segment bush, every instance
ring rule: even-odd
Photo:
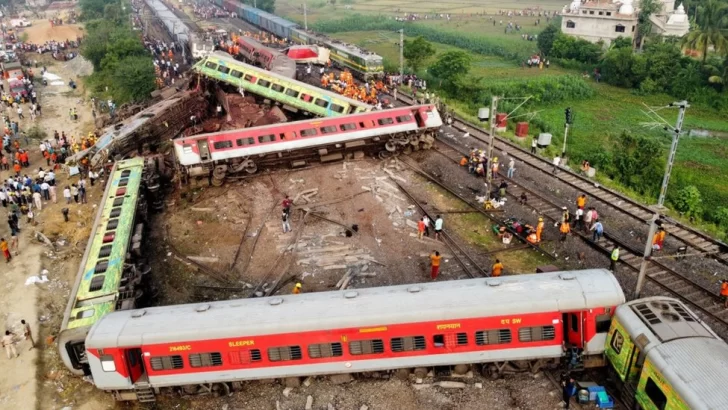
[[[711,217],[716,224],[723,228],[728,229],[728,207],[718,207]]]
[[[702,199],[699,191],[695,186],[691,185],[679,190],[677,196],[672,200],[676,209],[683,214],[691,219],[692,219],[701,214],[702,210]]]

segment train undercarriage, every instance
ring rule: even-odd
[[[409,132],[346,142],[323,145],[296,150],[261,155],[236,158],[224,161],[211,161],[203,164],[186,167],[186,173],[187,182],[200,179],[207,178],[213,186],[221,186],[227,178],[232,177],[255,174],[259,169],[268,169],[282,166],[286,166],[293,169],[308,166],[314,163],[326,163],[351,158],[358,159],[368,154],[377,156],[382,159],[399,154],[408,154],[412,152],[431,148],[435,140],[435,131],[426,131],[424,132]]]
[[[467,380],[477,373],[486,378],[497,379],[505,375],[526,372],[537,373],[542,370],[550,370],[557,369],[561,362],[560,358],[540,358],[542,359],[507,361],[473,364],[464,364],[429,367],[404,368],[356,373],[348,373],[352,379],[388,379],[395,378],[406,381],[412,379],[423,379],[430,377],[442,380]],[[188,397],[204,395],[227,396],[244,390],[246,381],[229,381],[225,382],[204,383],[170,387],[152,388],[146,383],[136,385],[134,390],[113,391],[116,400],[138,400],[144,402],[155,401],[155,395],[177,395],[181,397]],[[298,387],[307,376],[297,376],[275,379],[267,379],[262,382],[278,383],[289,387]],[[337,377],[345,374],[333,374],[319,377]]]

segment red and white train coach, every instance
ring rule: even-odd
[[[607,270],[598,269],[372,288],[171,306],[110,313],[99,320],[89,333],[85,344],[93,382],[98,388],[111,392],[120,400],[149,399],[162,390],[179,387],[185,392],[237,390],[245,380],[378,371],[452,365],[475,365],[488,372],[509,368],[532,369],[559,361],[564,354],[564,345],[581,348],[584,356],[602,356],[613,309],[626,299],[615,277]]]
[[[388,150],[429,148],[434,141],[436,131],[443,123],[436,107],[428,104],[376,111],[339,117],[319,118],[301,121],[175,138],[174,145],[177,160],[189,176],[205,176],[212,172],[213,182],[217,185],[222,183],[226,175],[244,171],[252,174],[257,171],[259,163],[272,153],[278,163],[283,157],[298,158],[302,155],[313,155],[322,161],[342,159],[344,153],[374,146]],[[292,153],[301,154],[296,157]]]

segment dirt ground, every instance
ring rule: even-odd
[[[57,41],[74,40],[78,37],[83,37],[85,33],[82,26],[78,24],[54,26],[51,26],[49,20],[34,20],[31,26],[23,29],[23,32],[28,34],[28,42],[32,43],[41,44],[47,41]]]
[[[42,210],[35,210],[37,226],[30,226],[21,218],[20,251],[2,273],[4,281],[3,297],[0,303],[0,313],[6,329],[22,336],[20,320],[24,319],[30,323],[38,349],[29,351],[29,342],[19,341],[17,347],[21,357],[14,359],[0,358],[0,409],[12,409],[37,407],[43,409],[60,408],[71,392],[68,388],[76,384],[82,388],[79,381],[64,378],[55,343],[46,339],[57,334],[69,294],[70,287],[75,277],[90,227],[88,226],[103,188],[102,183],[88,189],[88,204],[70,204],[70,222],[63,223],[61,208],[68,205],[57,203],[44,203]],[[92,129],[90,108],[83,104],[79,91],[72,92],[67,86],[38,86],[37,90],[43,114],[34,121],[51,139],[54,130],[65,131],[67,135],[79,135]],[[52,38],[63,40],[72,32],[74,37],[79,28],[69,27],[50,30],[46,21],[36,21],[30,29],[38,34],[29,41],[42,42]],[[29,148],[31,166],[21,172],[35,175],[40,167],[48,168],[40,156],[37,140],[31,140],[28,146],[21,140],[21,148]],[[66,81],[73,74],[67,66],[41,55],[38,62],[47,64],[49,71],[62,77]],[[57,169],[57,181],[60,189],[67,184],[78,181],[78,177],[69,178],[65,172]],[[55,243],[56,251],[34,239],[34,231],[42,232]],[[47,269],[48,282],[25,285],[27,279],[38,274]],[[28,130],[34,123],[29,119],[28,104],[24,104],[25,119],[19,121],[20,130]],[[78,122],[71,121],[67,110],[76,106],[79,117]],[[0,235],[9,239],[9,228],[4,222],[0,227]],[[9,171],[1,171],[0,178],[7,179]],[[11,120],[18,120],[15,112],[9,114]],[[91,389],[88,396],[92,397],[95,390]]]

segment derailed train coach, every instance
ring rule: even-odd
[[[121,400],[153,401],[156,394],[169,391],[185,394],[218,392],[224,394],[243,388],[241,382],[248,380],[381,371],[439,366],[460,366],[492,376],[505,371],[536,370],[559,363],[564,356],[564,344],[580,349],[584,358],[602,358],[613,309],[626,301],[617,279],[608,270],[586,270],[416,284],[160,307],[112,313],[103,317],[89,333],[86,344],[94,384]]]

